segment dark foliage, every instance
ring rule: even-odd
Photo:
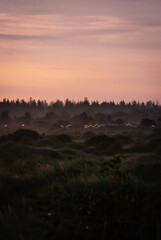
[[[87,132],[83,133],[83,138],[89,138],[94,136],[96,134],[94,132],[90,131],[85,131]]]
[[[147,127],[149,127],[153,125],[154,125],[155,127],[156,123],[154,120],[150,119],[142,119],[141,121],[141,125]]]
[[[40,134],[37,132],[33,130],[29,129],[18,129],[17,131],[12,134],[12,136],[17,136],[21,138],[25,137],[30,138],[36,140],[41,138]]]
[[[66,134],[61,134],[59,135],[50,135],[44,136],[38,144],[42,146],[46,146],[61,147],[72,142],[72,140],[70,136]]]
[[[100,147],[112,145],[110,144],[113,142],[113,138],[110,137],[106,135],[96,135],[98,136],[94,136],[86,140],[85,143],[87,146],[98,146]]]
[[[7,111],[6,109],[4,110],[0,113],[0,122],[4,124],[7,124],[11,122],[11,117],[9,115],[8,109]]]
[[[121,125],[125,124],[129,122],[136,123],[140,122],[142,118],[142,120],[147,120],[149,117],[153,122],[142,121],[142,126],[156,125],[154,124],[161,125],[159,118],[160,119],[161,106],[157,103],[150,101],[146,103],[140,103],[135,101],[127,103],[123,101],[116,103],[112,101],[99,103],[97,101],[89,102],[87,98],[82,101],[75,102],[68,99],[64,102],[60,100],[53,102],[53,100],[50,104],[45,101],[37,100],[31,98],[28,102],[19,99],[10,101],[7,99],[3,99],[3,101],[0,101],[0,123],[5,124],[27,124],[27,125],[36,120],[40,120],[58,127],[63,124],[72,124],[75,126],[81,126],[87,124],[94,124],[98,123],[100,124],[115,123]]]
[[[54,137],[62,143],[70,143],[72,140],[70,136],[66,134],[60,134],[62,135],[57,135]]]
[[[119,134],[117,135],[116,135],[113,137],[115,142],[119,142],[123,144],[131,144],[133,141],[132,137],[128,135],[123,135]]]
[[[60,159],[60,154],[53,150],[45,149],[40,149],[36,148],[21,144],[17,144],[12,142],[7,142],[9,143],[1,144],[0,147],[0,159],[5,160],[7,160],[11,162],[11,163],[16,159],[31,159],[34,157],[41,156],[53,159]]]
[[[96,154],[106,154],[108,155],[120,152],[122,152],[122,150],[123,144],[119,141],[116,140],[112,137],[110,137],[106,135],[99,135],[92,137],[86,140],[85,142],[85,146],[87,146],[87,152],[94,152]]]
[[[28,129],[18,129],[18,130],[11,134],[9,134],[5,136],[1,136],[0,139],[0,143],[8,142],[9,141],[18,142],[26,144],[30,144],[30,145],[36,142],[42,138],[40,134],[35,131]]]

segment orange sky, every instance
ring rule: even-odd
[[[122,0],[122,6],[118,0],[104,0],[96,1],[86,0],[74,1],[70,0],[54,1],[46,0],[45,5],[43,0],[38,0],[33,5],[32,1],[19,0],[15,0],[14,5],[12,0],[7,0],[0,4],[0,93],[1,101],[4,97],[9,99],[24,98],[27,100],[31,97],[37,99],[45,99],[49,101],[54,100],[58,98],[63,100],[67,98],[77,100],[87,97],[91,100],[107,101],[112,100],[118,101],[122,100],[129,101],[136,100],[143,101],[152,100],[161,102],[161,2],[154,0],[152,5],[150,0],[134,1]]]

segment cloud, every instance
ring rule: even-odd
[[[32,36],[28,35],[22,35],[8,34],[0,34],[0,39],[15,40],[22,40],[35,39],[40,37],[41,38],[43,37],[41,36],[36,36],[30,35]]]
[[[148,23],[143,19],[132,20],[121,17],[110,16],[102,15],[77,16],[57,15],[22,15],[0,14],[0,21],[1,25],[0,34],[0,42],[5,40],[12,41],[34,41],[38,43],[45,43],[57,41],[62,42],[72,42],[79,43],[83,42],[94,43],[106,43],[111,45],[120,46],[127,47],[131,45],[135,47],[139,46],[148,47],[156,47],[161,46],[161,22],[156,20],[158,19],[156,17],[153,21]]]
[[[74,16],[81,15],[86,15],[99,14],[103,15],[107,14],[118,15],[130,16],[132,15],[137,17],[139,13],[142,15],[148,13],[154,13],[155,10],[155,15],[159,13],[159,9],[161,6],[161,2],[158,0],[135,0],[137,1],[131,0],[91,0],[60,0],[62,1],[56,0],[26,0],[4,0],[6,1],[0,0],[0,12],[12,13],[21,14],[59,14],[76,15]]]

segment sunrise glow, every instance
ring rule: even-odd
[[[139,101],[156,100],[161,101],[161,17],[161,2],[156,0],[152,1],[148,0],[138,1],[117,0],[111,1],[99,0],[73,1],[69,0],[57,1],[48,1],[39,0],[34,3],[31,1],[7,0],[0,3],[0,86],[0,93],[1,99],[6,98],[12,99],[21,98],[28,99],[32,97],[36,99],[45,99],[48,101],[54,100],[58,98],[63,100],[67,98],[74,99],[83,99],[86,95],[90,100],[107,101],[112,100],[119,101],[123,99],[126,101],[131,101],[135,99]]]

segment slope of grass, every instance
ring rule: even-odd
[[[113,146],[113,156],[107,151],[108,145],[112,149],[113,144],[118,142],[123,146],[126,144],[133,144],[137,142],[126,135],[106,136],[91,136],[87,139],[81,139],[78,141],[73,141],[69,138],[58,134],[60,146],[54,147],[55,136],[46,137],[42,135],[38,140],[40,144],[36,141],[31,144],[30,137],[28,138],[30,145],[20,141],[12,141],[7,138],[5,141],[0,143],[0,240],[34,239],[61,240],[69,239],[96,240],[116,239],[125,240],[152,239],[156,240],[160,239],[161,233],[160,227],[161,223],[161,202],[160,198],[161,192],[161,157],[157,153],[151,152],[139,153],[127,151],[121,148],[121,154],[117,154],[119,150],[115,151]],[[153,134],[148,140],[154,138]],[[90,154],[86,153],[90,149]],[[143,138],[147,139],[147,135]]]

